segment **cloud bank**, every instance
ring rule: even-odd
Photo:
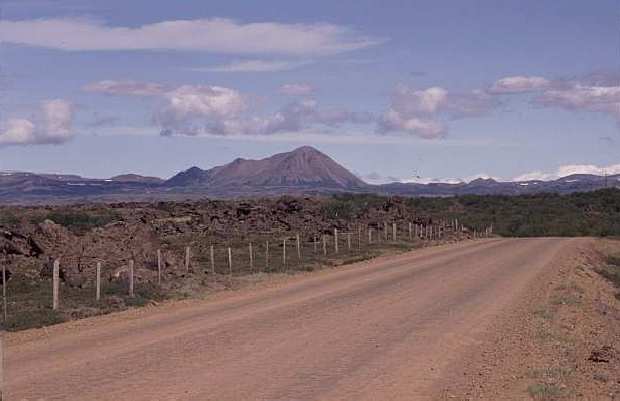
[[[521,181],[540,180],[545,181],[554,180],[576,174],[584,174],[597,175],[601,176],[605,174],[611,175],[620,174],[620,164],[616,164],[607,166],[600,166],[589,164],[572,164],[568,165],[559,166],[555,171],[549,172],[539,171],[535,171],[518,176],[513,179],[513,181]]]
[[[597,73],[576,79],[561,79],[551,80],[540,77],[530,77],[520,76],[506,77],[497,81],[489,88],[489,92],[495,94],[517,94],[527,92],[532,92],[536,95],[532,100],[533,104],[540,107],[551,107],[573,111],[599,112],[610,116],[620,124],[620,89],[618,77],[614,74]]]
[[[83,89],[88,92],[100,93],[113,95],[153,96],[162,94],[166,92],[165,86],[160,84],[131,81],[104,80],[97,82],[91,83],[84,86]]]
[[[0,146],[21,145],[56,144],[60,144],[68,141],[73,138],[74,134],[72,130],[73,108],[69,102],[60,99],[56,99],[43,102],[39,111],[38,111],[34,121],[27,119],[9,119],[0,129]]]
[[[483,91],[477,90],[465,93],[452,93],[442,87],[433,87],[421,90],[402,85],[393,92],[390,106],[379,120],[377,132],[381,133],[400,132],[428,139],[436,139],[444,137],[447,133],[447,121],[463,118],[482,115],[493,109],[497,104],[496,100],[490,95]]]
[[[141,50],[175,50],[238,54],[276,54],[296,56],[303,55],[313,55],[320,56],[337,54],[365,48],[383,43],[383,39],[364,35],[349,27],[325,23],[309,24],[291,24],[272,22],[242,23],[231,19],[220,18],[164,21],[134,27],[110,26],[100,21],[84,19],[49,18],[15,21],[5,20],[0,22],[0,37],[3,43],[42,47],[68,51]]]
[[[209,67],[195,68],[191,68],[192,71],[207,72],[245,73],[246,72],[270,72],[287,71],[309,64],[309,61],[274,60],[264,60],[256,59],[254,60],[246,60],[236,61],[226,64]]]

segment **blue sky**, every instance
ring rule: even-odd
[[[4,0],[0,36],[0,169],[75,173],[99,178],[130,172],[166,177],[194,165],[206,168],[240,157],[257,158],[303,145],[314,145],[363,177],[371,173],[401,179],[469,179],[481,175],[503,178],[551,178],[573,172],[620,172],[620,67],[617,1],[390,1],[264,1],[256,3],[237,1],[151,1]]]

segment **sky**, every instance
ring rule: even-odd
[[[2,0],[0,27],[0,170],[65,173],[102,178],[130,172],[167,178],[194,165],[206,169],[238,158],[260,158],[306,145],[315,146],[369,182],[455,180],[491,177],[504,180],[551,179],[573,173],[620,173],[620,1],[448,0],[316,0],[308,3],[286,0],[241,1],[69,0]]]

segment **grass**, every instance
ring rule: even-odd
[[[534,311],[534,315],[537,317],[547,320],[549,320],[553,319],[554,315],[553,311],[549,308],[542,307]]]
[[[102,301],[96,302],[94,288],[73,288],[61,283],[60,291],[61,297],[60,309],[56,311],[52,310],[51,304],[52,296],[52,286],[50,280],[34,280],[22,275],[15,274],[7,284],[8,319],[4,324],[4,328],[9,331],[16,331],[33,328],[38,328],[67,321],[124,310],[133,307],[143,306],[152,301],[163,301],[166,297],[163,291],[153,284],[141,283],[136,286],[134,298],[128,297],[127,284],[120,282],[105,282],[102,288]]]
[[[616,288],[620,289],[620,254],[612,254],[607,257],[606,264],[597,271],[604,277],[610,281],[614,284]],[[616,294],[616,298],[620,299],[620,290]]]
[[[535,384],[528,387],[528,393],[534,400],[543,401],[549,401],[554,400],[563,395],[563,390],[558,386],[554,384],[544,384]]]
[[[582,302],[579,296],[574,294],[569,294],[563,293],[565,294],[559,294],[552,297],[551,302],[552,305],[562,305],[573,306],[578,305]]]
[[[102,210],[102,211],[93,212],[56,210],[45,214],[39,214],[31,217],[31,223],[40,223],[46,220],[51,220],[65,227],[75,234],[80,235],[85,233],[94,228],[101,227],[114,221],[120,220],[121,216],[115,212]]]
[[[95,301],[95,290],[92,285],[81,288],[73,287],[61,282],[60,294],[61,298],[59,312],[51,309],[52,292],[51,280],[34,279],[23,274],[15,274],[7,284],[8,301],[8,319],[4,326],[10,331],[15,331],[46,326],[67,321],[120,311],[133,307],[142,307],[154,301],[158,302],[169,299],[200,298],[211,291],[215,282],[210,267],[209,248],[197,244],[192,247],[191,272],[171,280],[164,281],[161,288],[155,284],[144,282],[136,282],[134,298],[128,298],[128,284],[123,281],[103,281],[102,286],[102,298],[100,302]],[[250,270],[248,240],[218,245],[215,255],[217,282],[220,288],[235,288],[239,282],[239,278],[254,273],[291,273],[317,270],[327,266],[339,266],[371,259],[380,255],[404,252],[421,246],[421,242],[411,242],[407,240],[391,241],[378,241],[370,245],[363,243],[360,250],[356,241],[357,237],[352,238],[352,248],[348,248],[347,236],[343,234],[339,241],[339,253],[334,252],[333,237],[329,237],[327,244],[328,255],[324,257],[320,242],[315,254],[313,242],[302,242],[302,260],[298,259],[294,240],[287,241],[287,263],[285,267],[282,262],[282,241],[270,241],[269,254],[271,259],[266,267],[264,242],[258,238],[254,238],[254,270]],[[227,255],[225,246],[231,246],[234,264],[232,281],[229,278]]]
[[[533,379],[544,380],[558,381],[562,381],[573,373],[573,369],[568,367],[547,367],[545,368],[533,369],[529,372],[528,376]]]

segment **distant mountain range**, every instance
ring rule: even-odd
[[[620,176],[573,175],[552,181],[499,182],[492,179],[479,179],[466,183],[392,183],[380,185],[372,185],[363,181],[325,154],[309,146],[305,146],[289,152],[277,154],[261,160],[237,159],[228,164],[205,170],[198,167],[192,167],[166,180],[132,174],[121,175],[107,179],[91,179],[73,175],[49,174],[38,174],[22,172],[0,172],[0,203],[22,204],[94,201],[173,200],[209,197],[223,198],[279,195],[283,194],[310,195],[346,192],[409,196],[450,196],[470,194],[491,194],[514,195],[545,192],[568,193],[620,186]]]

